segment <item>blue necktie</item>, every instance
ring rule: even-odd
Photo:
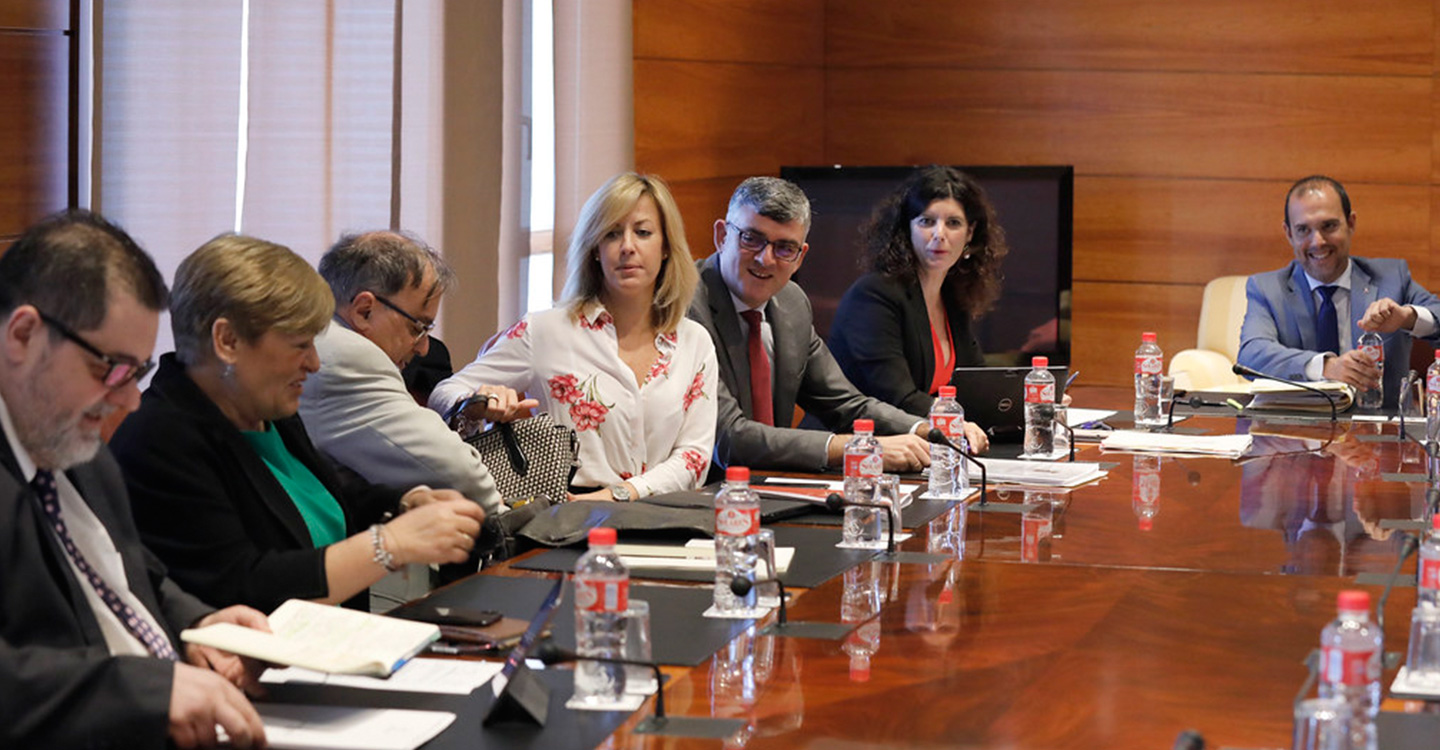
[[[142,643],[151,654],[162,659],[177,660],[178,656],[167,637],[158,632],[126,604],[99,574],[91,567],[83,554],[74,543],[61,516],[57,487],[52,471],[40,469],[30,484],[37,494],[43,510],[61,545],[105,604],[133,636]]]
[[[1333,352],[1337,355],[1341,353],[1338,331],[1338,315],[1333,299],[1333,295],[1339,286],[1327,285],[1318,288],[1321,298],[1317,316],[1316,331],[1317,350],[1321,352]]]

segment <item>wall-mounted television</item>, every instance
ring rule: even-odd
[[[975,329],[989,366],[1028,366],[1033,355],[1048,355],[1054,365],[1070,363],[1070,298],[1072,276],[1073,166],[971,166],[955,165],[981,183],[996,210],[998,222],[1005,230],[1010,252],[1003,265],[1004,282],[1001,296],[993,310],[977,322]],[[781,176],[798,184],[812,200],[813,219],[807,258],[795,279],[806,290],[814,308],[816,330],[826,338],[837,306],[846,289],[862,273],[860,229],[875,206],[913,171],[913,167],[782,167]]]

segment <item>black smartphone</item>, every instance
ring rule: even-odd
[[[491,625],[501,620],[503,616],[501,612],[430,604],[423,604],[413,607],[408,607],[394,613],[398,617],[441,625],[472,627],[483,627]]]

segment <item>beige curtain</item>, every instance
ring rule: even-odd
[[[554,0],[555,42],[556,195],[554,288],[557,298],[565,280],[566,250],[578,212],[591,193],[613,175],[634,168],[634,144],[631,0]]]

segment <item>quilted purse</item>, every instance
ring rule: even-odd
[[[564,502],[570,482],[579,467],[578,454],[578,439],[573,429],[556,423],[544,412],[533,417],[498,424],[465,439],[479,451],[496,484],[502,498],[509,500],[544,495],[554,502]]]

